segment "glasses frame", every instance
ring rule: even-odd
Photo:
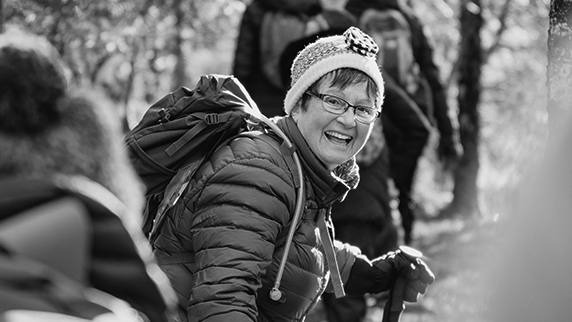
[[[365,124],[370,124],[380,117],[381,113],[377,110],[368,106],[358,105],[353,105],[341,98],[334,95],[329,94],[325,94],[312,91],[306,91],[305,94],[314,97],[318,98],[322,103],[322,107],[328,112],[335,115],[341,115],[345,113],[350,107],[354,109],[354,119],[358,122]],[[339,111],[340,110],[334,110],[330,109],[330,105],[325,101],[324,97],[332,97],[342,102],[347,106],[343,110]],[[357,108],[365,108],[373,110],[377,114],[370,120],[366,120],[360,119],[356,112]]]

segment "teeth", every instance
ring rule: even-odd
[[[334,132],[327,132],[328,135],[336,138],[342,140],[350,140],[353,138],[350,136],[344,135],[340,133]]]

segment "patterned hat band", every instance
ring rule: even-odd
[[[286,96],[284,109],[288,115],[294,105],[304,92],[315,82],[321,77],[334,70],[342,68],[351,68],[360,70],[372,78],[377,85],[379,94],[378,107],[380,106],[383,95],[383,80],[376,61],[378,51],[378,47],[371,37],[355,27],[350,27],[341,35],[321,38],[304,48],[295,59],[291,68],[291,87]]]

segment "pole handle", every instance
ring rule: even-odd
[[[399,275],[394,285],[389,292],[389,297],[385,304],[382,322],[398,322],[400,319],[405,306],[404,301],[404,297],[405,287],[407,283],[407,278],[403,276]],[[415,265],[417,259],[423,256],[421,252],[413,248],[406,246],[400,246],[400,251],[396,256],[401,256],[407,260],[413,265]]]

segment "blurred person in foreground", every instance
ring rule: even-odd
[[[572,117],[560,115],[560,119],[553,121],[566,125],[560,129],[551,128],[549,144],[542,162],[522,184],[520,194],[509,214],[501,218],[499,226],[496,231],[498,240],[495,244],[491,259],[492,265],[487,265],[485,291],[489,306],[484,317],[491,322],[544,321],[564,322],[572,319],[572,280],[568,276],[572,262],[572,235],[569,231],[572,227],[572,172],[570,168],[572,161],[572,147],[569,142],[572,137]]]
[[[293,64],[291,86],[284,103],[285,116],[272,119],[289,138],[300,156],[306,189],[304,210],[301,220],[297,223],[279,289],[281,296],[270,297],[285,248],[284,240],[289,231],[296,202],[296,175],[279,148],[280,143],[271,132],[261,132],[256,135],[234,139],[220,147],[195,174],[179,200],[166,214],[166,219],[154,246],[161,268],[165,271],[179,296],[179,304],[191,321],[303,321],[323,293],[335,291],[335,295],[377,293],[389,290],[399,276],[406,277],[405,300],[415,302],[434,280],[433,272],[420,260],[413,266],[396,251],[371,260],[360,254],[359,249],[336,240],[330,214],[332,204],[343,199],[349,190],[356,187],[360,178],[355,156],[365,144],[380,113],[383,100],[383,80],[376,61],[377,48],[371,38],[353,26],[340,35],[318,39],[300,52]]]
[[[4,34],[0,34],[0,152],[0,226],[45,203],[72,198],[75,202],[76,218],[87,218],[89,236],[85,236],[87,248],[78,258],[85,258],[85,262],[58,263],[55,259],[67,251],[60,248],[49,249],[50,242],[57,244],[57,239],[81,228],[69,223],[53,228],[40,212],[37,223],[46,224],[38,230],[43,235],[20,236],[19,244],[10,238],[2,240],[2,256],[13,259],[20,256],[50,264],[52,268],[62,265],[61,277],[73,285],[96,289],[126,302],[139,312],[139,321],[168,321],[174,296],[167,279],[154,262],[150,248],[140,231],[140,212],[142,208],[142,187],[131,166],[123,149],[119,121],[113,114],[106,100],[92,91],[72,91],[68,89],[64,66],[57,52],[44,38],[10,27]],[[0,306],[2,312],[17,310],[40,311],[31,300],[14,303],[2,299]],[[37,284],[38,290],[24,284],[13,293],[28,292],[30,299],[41,292],[41,284]],[[31,244],[30,248],[48,248],[44,254],[38,254],[43,260],[27,253],[26,244]],[[59,312],[63,307],[43,307],[43,310]],[[75,270],[69,266],[78,265],[73,276],[64,274]],[[55,273],[47,273],[41,277],[49,280]],[[72,249],[77,245],[63,245]]]

